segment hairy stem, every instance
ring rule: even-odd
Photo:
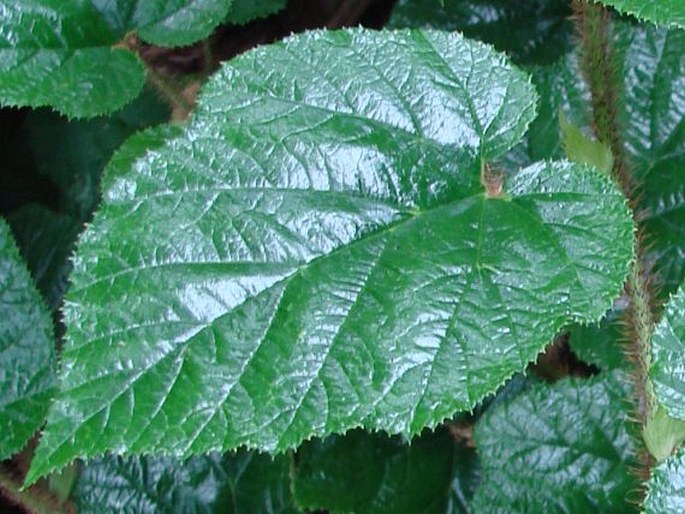
[[[592,4],[582,0],[573,0],[580,40],[581,69],[591,92],[593,130],[597,139],[610,148],[614,158],[612,174],[633,209],[635,222],[637,226],[637,207],[636,189],[624,149],[620,116],[621,78],[613,49],[610,13],[599,4]],[[648,375],[651,357],[651,339],[655,323],[655,300],[649,269],[646,265],[646,250],[642,234],[638,234],[635,245],[635,257],[626,285],[626,292],[630,303],[626,319],[627,337],[626,352],[633,365],[633,378],[636,396],[635,403],[639,435],[636,439],[638,451],[636,473],[641,480],[649,478],[654,460],[645,447],[642,435],[646,426],[657,411],[657,405]],[[643,502],[645,491],[640,489],[638,501]]]
[[[599,4],[592,4],[582,0],[577,0],[573,2],[580,37],[581,69],[591,92],[592,115],[593,127],[596,137],[611,149],[614,159],[613,174],[628,199],[632,202],[635,188],[626,160],[621,133],[619,114],[620,78],[617,64],[615,62],[611,37],[611,22],[609,12]]]
[[[5,464],[0,464],[0,496],[12,504],[22,509],[29,514],[72,514],[76,511],[69,502],[61,503],[57,497],[49,491],[43,489],[35,485],[25,490],[21,490],[21,482],[9,468]]]

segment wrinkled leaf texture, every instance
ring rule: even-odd
[[[221,455],[213,454],[193,457],[184,461],[165,457],[105,457],[90,462],[81,474],[75,488],[72,499],[78,506],[80,514],[118,514],[123,511],[138,514],[295,514],[299,511],[294,507],[289,488],[290,461],[286,456],[279,456],[273,460],[267,455],[244,451],[233,454]]]
[[[195,117],[184,133],[136,162],[131,169],[109,172],[103,207],[80,242],[65,309],[68,334],[63,354],[62,391],[53,408],[27,481],[83,455],[153,451],[182,455],[245,446],[280,452],[310,437],[342,432],[356,426],[412,435],[474,404],[528,364],[562,326],[573,320],[597,320],[619,292],[631,255],[632,225],[624,200],[608,179],[591,169],[565,162],[535,164],[509,179],[502,197],[487,198],[478,180],[482,163],[503,154],[520,139],[534,114],[535,94],[526,76],[485,45],[437,31],[347,31],[310,33],[247,53],[224,67],[204,88]]]
[[[685,28],[685,3],[680,0],[599,0],[600,2],[613,7],[621,12],[633,15],[641,19],[650,21],[655,23]]]
[[[513,2],[509,0],[447,0],[443,2],[428,0],[399,0],[394,8],[387,24],[388,28],[429,28],[450,31],[458,31],[470,38],[478,39],[492,44],[500,51],[507,52],[518,64],[550,64],[571,49],[572,35],[571,10],[567,0],[529,0],[525,2]]]
[[[19,451],[40,427],[44,420],[54,389],[54,338],[51,318],[18,251],[9,226],[4,220],[0,218],[0,321],[0,409],[0,461]]]
[[[127,32],[134,31],[150,43],[172,46],[186,45],[205,37],[228,13],[231,0],[0,0],[0,103],[5,106],[53,107],[72,118],[92,117],[116,111],[140,94],[145,80],[145,72],[138,56],[118,45]]]
[[[456,443],[454,437],[444,426],[433,433],[427,431],[408,444],[399,437],[389,437],[383,434],[370,434],[361,430],[352,431],[342,436],[332,436],[322,441],[316,440],[304,443],[297,453],[294,470],[293,493],[298,504],[310,510],[321,509],[331,513],[380,514],[456,514],[465,511],[475,486],[479,479],[475,450]]]
[[[626,387],[616,375],[603,373],[591,379],[565,379],[553,385],[539,383],[520,394],[500,402],[486,412],[476,426],[475,437],[481,461],[483,481],[477,489],[472,506],[476,513],[515,514],[582,512],[621,513],[634,512],[634,506],[629,499],[637,484],[632,472],[634,447],[627,428],[626,409]]]
[[[648,484],[648,491],[644,506],[644,514],[669,514],[677,512],[683,512],[685,509],[685,452],[681,450],[679,453],[669,458],[654,469]]]
[[[662,318],[655,328],[652,340],[652,359],[649,376],[654,388],[659,403],[666,408],[670,417],[685,420],[685,292],[681,289],[669,300]]]

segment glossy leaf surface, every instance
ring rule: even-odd
[[[604,374],[586,381],[566,379],[553,385],[537,384],[519,395],[498,404],[486,412],[477,425],[475,435],[481,461],[483,481],[476,492],[473,507],[475,512],[486,512],[495,514],[571,512],[627,513],[633,509],[628,500],[630,491],[637,485],[631,475],[633,444],[626,427],[626,415],[623,400],[626,391],[616,378]]]
[[[296,501],[302,507],[312,510],[321,509],[333,513],[378,514],[399,514],[459,512],[454,504],[453,491],[470,491],[479,477],[473,451],[456,445],[454,438],[445,427],[434,433],[426,433],[408,444],[397,437],[391,437],[381,434],[371,434],[358,430],[339,436],[304,443],[297,453],[293,488]]]
[[[599,0],[604,4],[609,5],[615,8],[620,12],[630,14],[642,19],[661,24],[676,26],[685,28],[685,4],[680,0]]]
[[[685,63],[682,58],[685,47],[685,31],[660,29],[650,26],[636,26],[617,23],[616,47],[624,76],[623,100],[626,129],[624,133],[625,146],[640,189],[639,193],[642,223],[650,251],[649,259],[655,262],[655,270],[666,292],[674,292],[685,278],[685,185],[685,98],[682,93],[685,82]]]
[[[89,117],[113,111],[124,105],[140,93],[144,80],[144,70],[137,57],[127,50],[111,48],[117,41],[116,35],[89,2],[73,0],[0,0],[0,104],[7,106],[28,106],[32,107],[51,106],[72,117]]]
[[[656,327],[652,340],[652,361],[649,375],[654,387],[659,403],[665,407],[671,417],[685,420],[685,293],[682,289],[668,301],[663,317]]]
[[[205,37],[223,20],[230,6],[230,0],[17,0],[0,0],[0,104],[7,106],[53,107],[72,118],[92,117],[116,111],[138,96],[143,86],[145,74],[142,64],[134,53],[118,45],[127,32],[134,31],[151,43],[170,45],[186,45]]]
[[[35,286],[20,256],[9,227],[4,220],[0,219],[0,321],[0,409],[0,461],[19,451],[43,423],[54,388],[54,341],[52,321]]]
[[[233,0],[232,6],[225,21],[232,24],[244,24],[255,19],[269,16],[278,12],[286,7],[286,0],[261,0],[258,2],[251,0]]]
[[[669,458],[654,469],[648,484],[648,491],[644,506],[644,514],[668,514],[685,511],[685,452],[681,451],[680,453]]]
[[[116,514],[123,512],[142,514],[294,514],[298,512],[293,503],[289,490],[289,458],[281,456],[273,460],[269,456],[242,451],[236,454],[199,456],[183,461],[177,459],[160,457],[110,457],[98,459],[86,465],[79,478],[73,496],[81,514]]]
[[[532,0],[524,2],[513,2],[509,0],[446,0],[442,2],[435,0],[399,0],[392,13],[388,23],[388,28],[432,28],[441,30],[462,32],[468,37],[478,39],[492,44],[499,50],[509,53],[516,62],[523,63],[552,63],[571,48],[572,25],[569,20],[570,8],[567,0]]]
[[[183,135],[150,152],[108,184],[103,207],[80,243],[65,310],[68,338],[63,354],[62,393],[53,408],[29,479],[84,455],[155,450],[184,455],[245,445],[275,452],[293,447],[310,437],[340,432],[358,426],[414,435],[460,410],[469,408],[530,362],[560,328],[572,320],[597,320],[620,291],[631,255],[632,224],[622,197],[605,177],[590,169],[564,162],[537,164],[510,178],[501,197],[486,197],[479,183],[480,158],[495,158],[516,144],[533,115],[535,98],[527,79],[490,48],[455,35],[429,31],[383,33],[355,30],[307,34],[243,55],[225,67],[205,87],[195,116]]]
[[[225,17],[232,5],[232,0],[89,0],[121,38],[129,31],[135,30],[142,39],[152,44],[171,47],[189,45],[210,35],[212,31]]]
[[[53,310],[57,309],[67,288],[67,282],[71,267],[70,257],[77,237],[83,226],[71,216],[59,214],[44,207],[35,204],[26,206],[10,215],[8,220],[10,224],[21,253],[39,290],[43,295],[49,308]]]
[[[598,324],[584,325],[574,325],[569,328],[569,344],[571,349],[582,361],[596,366],[602,370],[612,370],[623,369],[628,371],[632,365],[624,353],[625,343],[625,329],[624,322],[626,314],[624,305],[618,304]]]

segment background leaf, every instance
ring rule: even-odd
[[[145,41],[156,45],[167,46],[185,46],[208,37],[212,31],[226,16],[232,4],[232,0],[91,0],[91,2],[121,39],[128,32],[133,30]]]
[[[73,498],[81,514],[101,514],[126,512],[145,514],[297,514],[289,490],[289,458],[281,456],[273,460],[268,456],[253,452],[241,451],[236,454],[222,456],[214,454],[190,458],[185,461],[161,457],[110,457],[98,459],[86,465],[77,483]]]
[[[652,476],[648,484],[648,491],[644,506],[644,514],[668,514],[676,512],[681,512],[685,507],[685,452],[681,451],[656,467],[652,472]]]
[[[621,12],[630,14],[642,19],[651,21],[656,23],[682,27],[685,27],[685,4],[680,0],[598,0],[602,3],[613,7]]]
[[[171,46],[187,45],[206,37],[225,18],[231,4],[230,0],[88,0],[0,0],[0,103],[5,106],[53,107],[70,118],[87,118],[111,113],[126,105],[140,94],[145,80],[145,71],[137,55],[125,48],[121,41],[131,30],[150,43]]]
[[[198,112],[184,134],[142,158],[109,185],[104,205],[80,243],[65,311],[68,335],[63,355],[62,393],[54,405],[28,481],[79,456],[115,451],[161,451],[183,455],[246,445],[272,451],[294,447],[305,439],[359,426],[413,435],[474,404],[528,364],[562,326],[575,319],[597,320],[620,290],[631,255],[632,224],[622,196],[603,175],[569,163],[539,163],[510,178],[502,198],[486,198],[478,183],[482,160],[497,157],[515,144],[533,115],[534,95],[526,77],[487,47],[455,35],[429,31],[385,33],[349,31],[310,33],[242,55],[205,86]]]
[[[84,221],[89,221],[100,200],[100,181],[103,170],[115,151],[129,136],[146,127],[164,122],[169,119],[169,108],[164,105],[151,93],[147,92],[121,110],[111,116],[99,117],[85,121],[70,121],[58,114],[42,110],[29,113],[25,123],[29,147],[32,151],[37,169],[52,180],[63,191],[59,204],[61,209]]]
[[[483,481],[476,491],[473,506],[474,512],[503,513],[600,512],[605,513],[630,513],[634,507],[629,501],[630,493],[637,485],[631,473],[633,444],[626,427],[625,388],[614,376],[604,373],[598,377],[588,380],[565,379],[552,386],[537,384],[519,395],[499,403],[485,413],[477,425],[475,435],[481,463]]]
[[[625,125],[624,138],[626,148],[639,190],[637,195],[641,211],[642,227],[647,239],[650,261],[654,263],[654,271],[661,286],[660,296],[665,299],[666,294],[675,291],[685,278],[685,174],[681,172],[685,167],[685,100],[682,93],[685,82],[685,63],[682,58],[685,41],[685,31],[659,29],[652,26],[637,26],[629,24],[617,24],[615,45],[624,80],[621,104],[625,110],[622,115]]]
[[[571,48],[572,25],[569,20],[571,13],[569,2],[565,0],[531,0],[524,2],[512,2],[508,0],[446,0],[442,2],[435,0],[399,0],[388,22],[388,28],[429,28],[463,32],[467,37],[481,40],[494,45],[498,50],[509,53],[516,62],[546,64],[552,63]]]
[[[57,0],[0,0],[0,102],[6,106],[28,106],[32,107],[51,106],[72,117],[90,117],[114,111],[127,103],[140,93],[145,79],[143,68],[136,55],[128,51],[111,47],[117,42],[116,35],[89,3]]]
[[[656,325],[652,341],[652,361],[649,373],[650,380],[653,384],[659,403],[665,407],[671,417],[685,420],[685,292],[681,290],[668,301],[662,320]]]
[[[82,228],[81,224],[74,218],[68,215],[60,214],[36,204],[30,204],[11,214],[8,219],[22,255],[27,264],[35,283],[45,299],[50,310],[56,310],[60,304],[67,287],[68,276],[71,270],[70,258],[76,239]]]
[[[324,440],[307,442],[298,450],[294,477],[294,495],[299,505],[309,509],[323,509],[333,513],[377,514],[458,513],[472,493],[479,475],[474,451],[457,444],[447,428],[442,428],[433,433],[426,433],[408,444],[398,437],[389,437],[383,434],[370,434],[358,429],[343,436],[332,436]]]
[[[233,0],[233,4],[225,21],[228,23],[241,25],[258,18],[262,18],[276,13],[286,7],[286,0],[263,0],[256,2],[249,0]]]
[[[9,227],[4,220],[0,219],[0,317],[3,321],[0,325],[0,460],[7,458],[20,450],[43,423],[54,388],[54,339],[51,319],[18,252]]]

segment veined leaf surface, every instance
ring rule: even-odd
[[[654,469],[648,484],[648,491],[644,506],[644,514],[668,514],[676,512],[682,512],[685,508],[685,453],[681,450],[679,453],[669,458]]]
[[[668,302],[663,317],[657,325],[652,340],[652,361],[649,374],[659,402],[666,408],[670,417],[685,420],[685,292],[681,289]]]
[[[64,114],[76,118],[91,117],[115,111],[137,97],[144,85],[145,73],[138,56],[119,45],[127,32],[134,31],[148,42],[172,46],[189,44],[206,36],[223,20],[230,6],[229,0],[47,0],[0,0],[0,104],[6,106],[53,107]]]
[[[615,8],[620,12],[630,14],[642,19],[656,23],[685,28],[685,4],[680,0],[599,0],[604,4],[609,5]]]
[[[561,327],[572,320],[598,320],[620,290],[631,256],[632,224],[624,199],[608,179],[592,169],[565,162],[538,163],[510,177],[502,193],[485,194],[478,178],[485,161],[501,155],[519,141],[534,113],[535,95],[527,77],[489,47],[454,34],[429,31],[377,32],[352,30],[310,33],[245,54],[223,68],[203,90],[195,117],[183,134],[141,158],[128,170],[109,170],[103,207],[80,242],[64,311],[68,332],[63,357],[60,397],[54,404],[28,481],[79,456],[116,452],[158,451],[181,455],[242,446],[280,452],[310,437],[342,432],[357,426],[413,435],[474,404],[531,361]]]
[[[54,390],[54,338],[51,318],[20,256],[9,227],[5,221],[0,218],[0,320],[0,417],[0,461],[19,451],[42,425]]]

